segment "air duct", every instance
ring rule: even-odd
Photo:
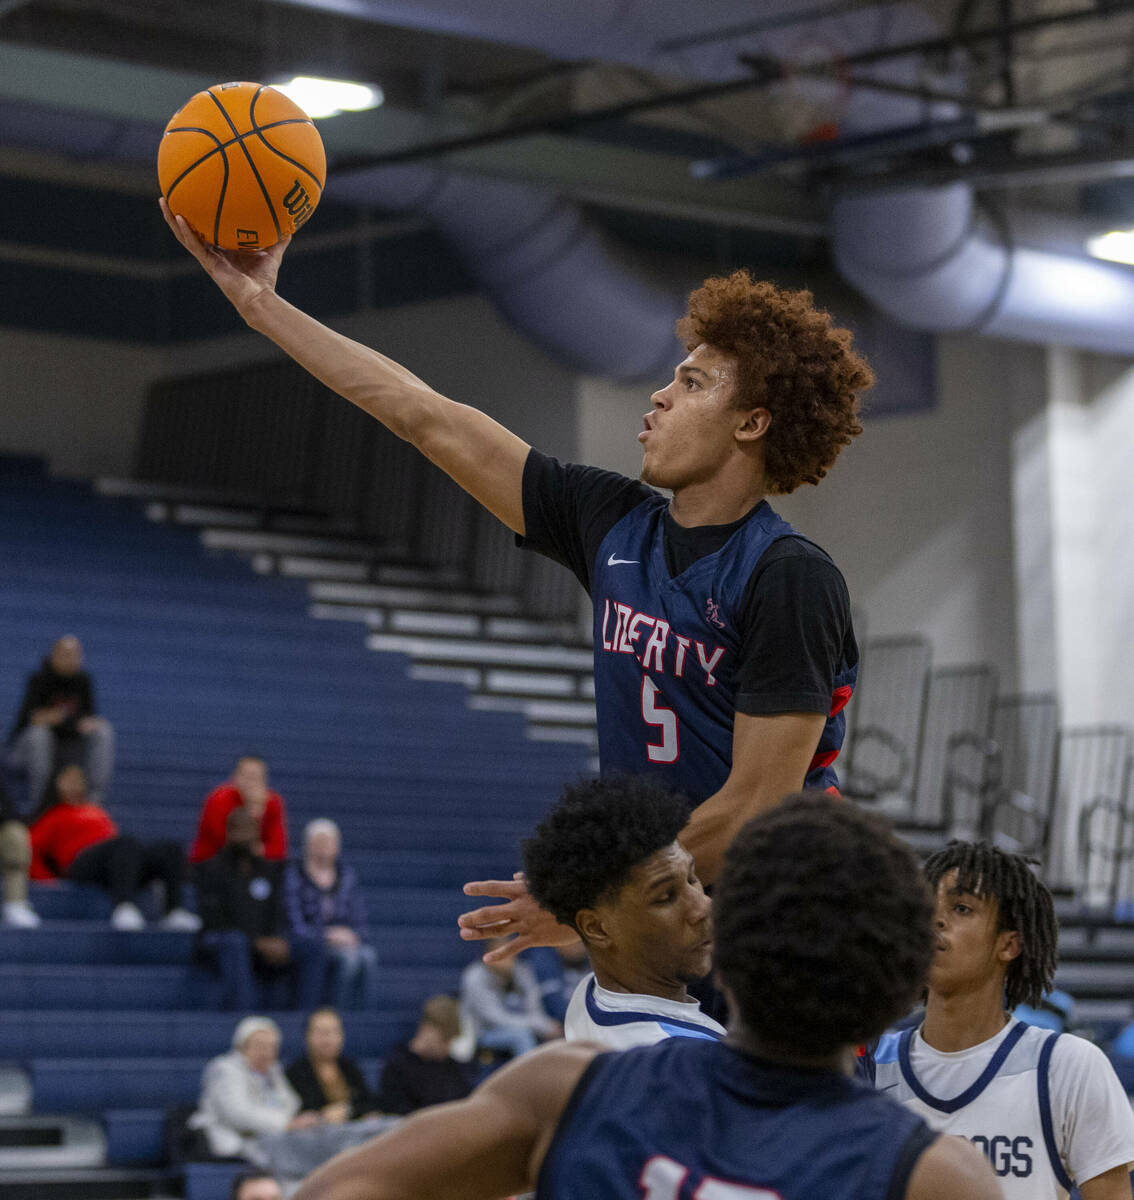
[[[559,359],[578,370],[626,381],[670,371],[677,348],[672,327],[683,309],[683,298],[650,283],[641,268],[623,261],[576,205],[547,189],[453,173],[423,166],[389,166],[331,178],[326,197],[391,210],[408,210],[428,218],[442,231],[479,285],[508,320]]]
[[[1078,255],[1020,245],[1011,219],[982,209],[970,186],[959,183],[943,187],[845,195],[834,203],[831,218],[832,249],[841,274],[871,301],[901,324],[932,332],[968,331],[1023,341],[1062,344],[1101,352],[1134,354],[1134,271]]]
[[[578,370],[626,380],[656,375],[669,369],[676,348],[671,330],[685,300],[650,284],[640,266],[622,260],[573,203],[543,189],[420,167],[378,167],[332,178],[327,196],[388,210],[411,210],[427,216],[441,229],[500,312],[533,340]],[[417,0],[287,0],[378,21],[526,46],[565,59],[593,57],[687,78],[726,80],[744,76],[743,53],[772,55],[790,62],[836,56],[883,43],[896,44],[936,32],[930,18],[914,5],[888,3],[847,14],[797,20],[798,0],[773,0],[756,11],[749,0],[720,0],[712,9],[712,25],[722,36],[705,38],[706,12],[681,0],[574,0],[570,6],[533,5],[525,0]],[[858,129],[901,124],[926,114],[919,102],[809,81],[807,96],[837,101],[845,124]],[[888,62],[885,73],[891,81],[916,82],[917,64],[909,58]]]

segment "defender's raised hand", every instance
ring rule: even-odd
[[[469,882],[464,885],[463,892],[468,896],[503,898],[506,903],[485,906],[462,914],[458,920],[460,937],[465,940],[511,939],[504,944],[488,951],[482,959],[488,965],[505,962],[530,947],[568,945],[578,940],[578,933],[568,926],[561,925],[531,897],[522,872],[517,872],[511,881],[491,880]]]

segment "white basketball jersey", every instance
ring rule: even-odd
[[[913,1028],[883,1036],[874,1054],[876,1087],[921,1115],[934,1130],[965,1137],[984,1152],[998,1177],[1006,1200],[1067,1200],[1076,1174],[1084,1181],[1134,1158],[1134,1117],[1111,1066],[1097,1048],[1081,1039],[1013,1021],[997,1036],[976,1047],[952,1054],[934,1051]],[[1052,1057],[1058,1045],[1061,1054],[1058,1076],[1052,1075]]]
[[[599,986],[590,972],[580,981],[571,998],[564,1021],[565,1039],[571,1041],[593,1041],[620,1050],[635,1046],[650,1045],[671,1037],[691,1037],[718,1040],[725,1036],[725,1029],[702,1011],[695,1001],[680,1002],[649,995],[612,992]]]

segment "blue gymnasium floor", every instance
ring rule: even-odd
[[[466,878],[508,877],[518,863],[518,844],[566,781],[586,773],[586,752],[579,748],[528,742],[522,717],[470,711],[460,688],[410,680],[402,657],[367,652],[358,628],[308,619],[304,584],[256,576],[240,559],[208,554],[192,532],[151,524],[132,503],[99,498],[85,485],[51,480],[26,460],[0,459],[0,648],[0,718],[14,717],[26,678],[58,635],[71,631],[82,639],[101,710],[118,729],[118,764],[108,806],[124,832],[189,842],[202,798],[246,751],[264,755],[287,806],[293,848],[307,819],[331,815],[343,828],[346,857],[361,873],[383,971],[383,998],[378,1012],[347,1015],[348,1048],[374,1077],[389,1046],[410,1032],[419,1003],[433,991],[455,989],[459,971],[476,950],[456,936],[455,919],[466,903],[458,890]],[[204,1061],[228,1048],[236,1014],[216,1012],[217,983],[192,963],[192,936],[150,929],[136,934],[114,932],[104,923],[110,907],[101,893],[64,884],[35,886],[32,899],[46,923],[39,931],[0,930],[0,1060],[22,1064],[32,1075],[36,1112],[94,1115],[108,1130],[110,1165],[132,1167],[160,1163],[164,1110],[194,1101]],[[285,1061],[301,1050],[301,1014],[282,1013]]]

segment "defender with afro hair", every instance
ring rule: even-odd
[[[557,804],[523,846],[525,874],[532,897],[561,924],[577,929],[576,914],[616,895],[629,880],[632,870],[652,855],[672,844],[687,821],[688,802],[645,777],[616,776],[599,780],[582,781],[567,788]]]
[[[798,793],[743,827],[728,850],[713,900],[717,971],[747,1035],[770,1051],[807,1057],[830,1055],[844,1046],[871,1041],[912,1007],[924,987],[933,952],[933,900],[913,851],[893,834],[881,818],[821,793]]]

